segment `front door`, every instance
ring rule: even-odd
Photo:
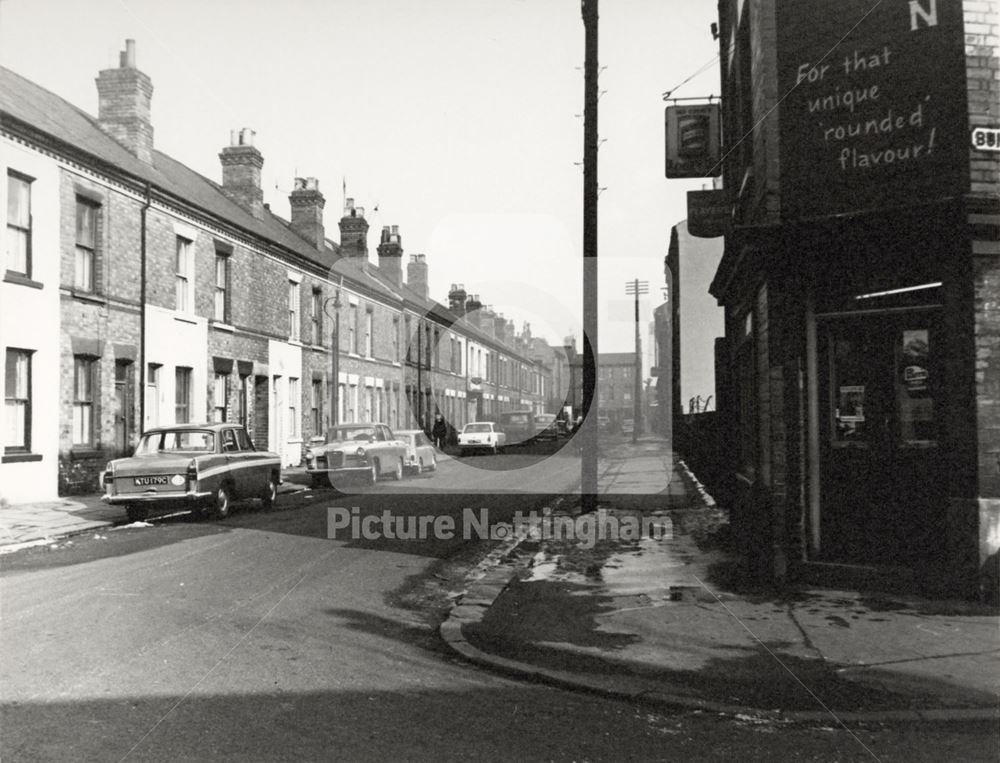
[[[820,485],[819,558],[828,561],[917,568],[936,557],[944,541],[944,488],[938,444],[943,401],[939,310],[827,316],[817,322],[819,374],[821,472]]]

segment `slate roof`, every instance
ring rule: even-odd
[[[342,276],[346,286],[392,301],[403,300],[419,311],[449,323],[458,322],[458,317],[442,304],[418,294],[404,284],[395,285],[370,262],[362,263],[355,258],[342,256],[337,245],[328,240],[322,253],[291,230],[287,221],[265,208],[262,220],[257,218],[226,195],[219,184],[200,174],[163,152],[153,149],[151,165],[141,160],[102,130],[97,119],[59,96],[5,67],[0,66],[0,119],[11,129],[11,118],[77,152],[81,152],[98,165],[113,168],[224,223],[295,254],[329,273],[333,281]],[[484,343],[500,346],[500,342],[466,322],[461,322],[462,331]],[[514,348],[504,348],[516,355]]]

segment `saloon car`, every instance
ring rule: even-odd
[[[396,436],[405,443],[407,452],[404,462],[405,469],[416,475],[424,471],[434,471],[437,467],[437,454],[433,445],[422,430],[400,430],[395,432]]]
[[[559,438],[560,434],[559,422],[554,414],[538,414],[534,417],[536,433],[535,440],[555,440]]]
[[[458,441],[460,456],[471,452],[480,451],[487,451],[495,454],[503,451],[507,443],[506,435],[498,424],[494,422],[476,422],[466,424],[458,437]]]
[[[327,431],[325,443],[311,446],[306,452],[306,469],[314,487],[324,487],[336,482],[338,477],[358,477],[372,485],[384,475],[397,480],[402,479],[407,452],[406,443],[395,436],[391,429],[383,423],[355,423],[338,425]]]
[[[219,519],[229,515],[232,501],[257,497],[268,507],[274,502],[280,482],[280,459],[277,454],[256,449],[244,428],[236,424],[210,423],[206,424],[186,424],[150,429],[143,434],[132,456],[110,461],[103,472],[102,480],[105,493],[102,500],[109,504],[123,507],[130,521],[142,520],[151,512],[190,509],[200,514],[210,509]]]

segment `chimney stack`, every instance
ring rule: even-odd
[[[410,260],[407,268],[407,286],[413,291],[420,295],[423,299],[428,299],[428,268],[425,254],[416,254],[410,256]]]
[[[354,198],[347,198],[345,205],[344,214],[339,223],[341,249],[344,256],[364,258],[367,262],[368,253],[367,244],[367,233],[369,226],[364,216],[364,207],[355,207]]]
[[[482,307],[478,294],[468,295],[464,311],[464,314],[471,324],[477,328],[480,326],[480,311]]]
[[[316,178],[294,178],[294,186],[289,198],[291,210],[291,218],[290,223],[292,230],[318,249],[322,251],[325,247],[325,230],[323,222],[323,209],[325,205],[325,200],[319,189],[319,184]]]
[[[126,39],[126,51],[120,52],[120,68],[102,70],[96,80],[99,98],[98,121],[102,129],[145,163],[152,164],[153,139],[153,129],[151,121],[151,98],[153,91],[151,79],[136,68],[135,43],[134,39]]]
[[[493,310],[491,305],[485,305],[480,311],[479,329],[492,338],[496,338],[496,314]]]
[[[448,295],[449,301],[449,309],[456,315],[460,317],[464,316],[466,311],[466,299],[467,295],[463,284],[452,284]]]
[[[261,186],[261,170],[263,163],[262,153],[254,146],[255,132],[249,128],[231,131],[230,145],[223,148],[219,156],[222,166],[222,189],[229,198],[246,209],[257,219],[263,219],[264,213],[263,196]]]
[[[403,280],[402,275],[402,263],[403,249],[397,224],[391,226],[383,226],[381,234],[381,240],[377,250],[379,266],[384,275],[396,286],[400,286]]]

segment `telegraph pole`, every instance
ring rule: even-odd
[[[583,329],[582,402],[584,417],[580,435],[582,439],[581,484],[581,512],[591,512],[597,509],[597,407],[594,403],[597,375],[598,341],[598,287],[597,283],[598,229],[598,171],[597,163],[598,141],[598,0],[581,0],[581,9],[585,32],[585,62],[583,188]]]
[[[639,310],[639,295],[648,293],[648,282],[635,279],[626,283],[626,293],[635,296],[635,359],[633,405],[633,420],[632,443],[636,443],[641,419],[641,406],[640,402],[642,387],[641,381],[642,367]]]

